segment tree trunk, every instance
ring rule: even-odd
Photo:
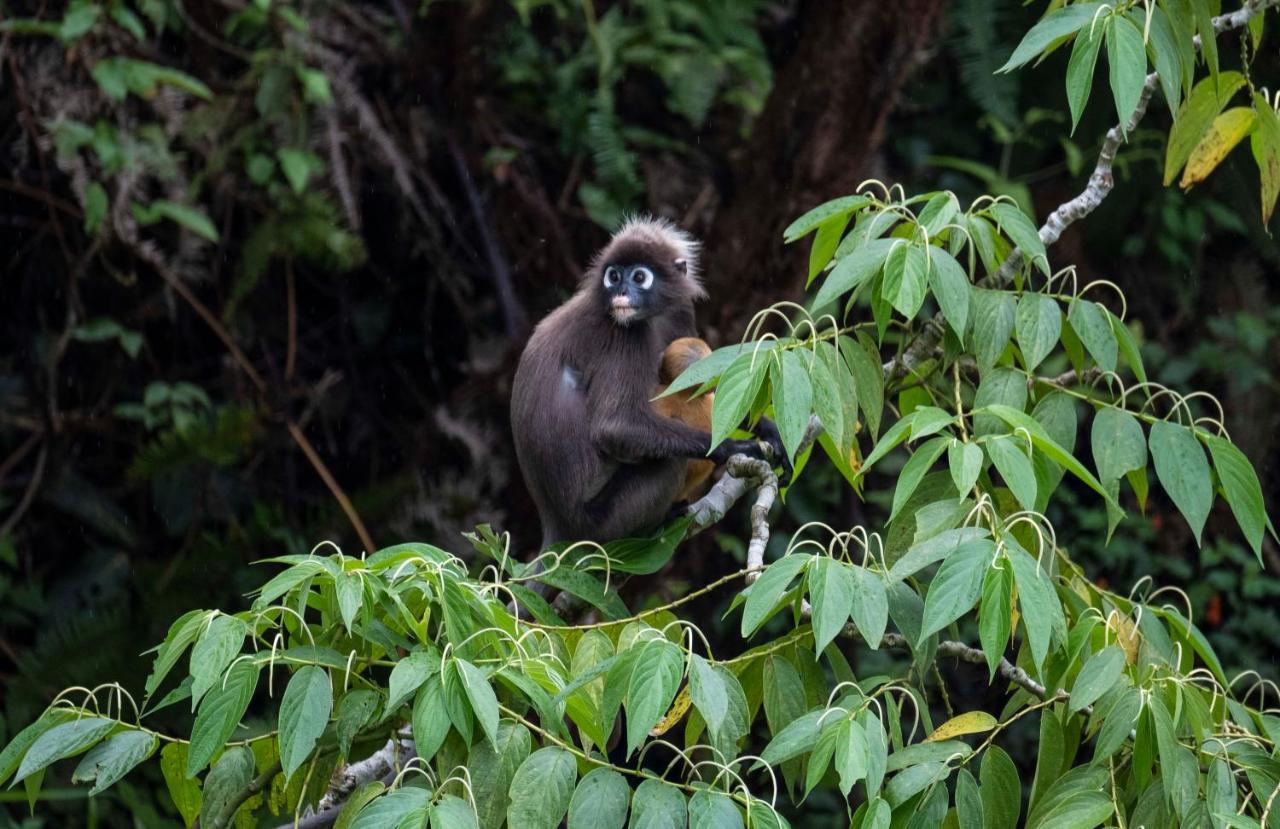
[[[732,187],[715,219],[706,248],[707,287],[713,302],[704,307],[703,329],[712,340],[722,343],[738,338],[748,318],[757,310],[782,299],[796,299],[803,289],[809,245],[782,246],[782,230],[802,212],[825,201],[851,192],[873,172],[873,158],[883,141],[886,122],[939,17],[943,0],[902,0],[892,3],[867,1],[829,3],[815,0],[802,4],[794,45],[779,65],[773,89],[746,145],[730,162]]]

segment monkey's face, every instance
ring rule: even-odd
[[[652,317],[661,312],[663,304],[662,283],[666,276],[658,266],[642,263],[608,263],[602,270],[602,286],[606,311],[617,325],[624,326]]]

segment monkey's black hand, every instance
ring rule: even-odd
[[[755,459],[768,460],[767,453],[769,449],[768,445],[760,441],[752,439],[726,439],[711,451],[709,459],[718,466],[722,465],[733,455],[741,454]]]
[[[783,470],[782,474],[779,478],[779,483],[784,486],[789,483],[793,473],[793,466],[782,443],[780,433],[774,421],[762,416],[755,427],[756,434],[767,443],[772,455],[768,460],[777,466],[781,466]]]

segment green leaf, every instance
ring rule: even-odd
[[[162,219],[168,219],[211,242],[217,242],[219,238],[216,228],[204,213],[195,208],[164,200],[158,200],[144,207],[135,203],[131,206],[133,214],[140,224],[147,226],[156,223]]]
[[[1007,646],[1012,627],[1013,575],[1005,557],[1001,557],[987,569],[983,579],[979,625],[980,640],[989,669],[989,679],[994,679],[994,674]]]
[[[191,741],[188,752],[186,774],[189,779],[206,766],[215,753],[225,746],[246,711],[256,689],[259,676],[259,666],[248,660],[242,660],[234,665],[223,679],[210,690],[201,703],[191,733]]]
[[[981,544],[993,551],[995,545],[987,538],[988,532],[984,529],[976,527],[965,527],[946,530],[913,545],[894,563],[886,576],[890,583],[899,582],[928,566],[955,554],[963,546],[973,544]]]
[[[280,148],[276,154],[284,174],[291,188],[295,194],[300,194],[304,191],[313,168],[317,165],[313,155],[308,151],[289,148]]]
[[[440,668],[440,655],[433,647],[429,650],[421,648],[413,651],[398,661],[390,673],[388,701],[386,709],[388,713],[395,711],[424,683],[429,676],[438,672]]]
[[[878,353],[872,340],[860,331],[857,342],[846,336],[840,337],[840,350],[855,380],[859,404],[862,410],[872,440],[879,433],[884,399],[884,376]]]
[[[1261,194],[1261,216],[1264,227],[1269,225],[1277,200],[1280,196],[1280,116],[1267,103],[1265,96],[1255,93],[1255,107],[1257,115],[1257,128],[1251,137],[1251,151],[1260,172]]]
[[[192,610],[179,617],[169,628],[164,641],[156,650],[156,655],[151,672],[146,681],[144,688],[147,697],[153,695],[185,650],[198,636],[210,612],[201,610]],[[0,764],[0,783],[4,779],[2,762]]]
[[[699,790],[690,797],[688,804],[688,813],[689,829],[745,829],[741,815],[730,797],[722,793],[708,790]]]
[[[631,615],[614,588],[606,591],[603,582],[588,573],[563,566],[539,574],[537,578],[548,585],[567,592],[585,601],[599,610],[608,619],[620,619]]]
[[[351,743],[357,733],[369,723],[377,712],[379,701],[378,693],[368,688],[359,688],[347,692],[338,703],[335,714],[335,732],[338,742],[341,757],[345,759],[349,755]]]
[[[387,829],[391,827],[421,827],[426,824],[431,806],[431,793],[429,789],[414,787],[403,787],[374,799],[358,813],[350,829]]]
[[[992,437],[985,444],[987,453],[1009,488],[1024,510],[1035,511],[1037,484],[1031,460],[1025,452],[1026,441],[1019,437]]]
[[[886,258],[884,266],[883,295],[906,319],[913,319],[919,311],[925,295],[929,265],[923,245],[903,243],[894,248]]]
[[[720,735],[729,715],[729,694],[722,676],[702,657],[695,654],[690,659],[688,686],[692,702],[705,721],[709,732],[715,740]]]
[[[128,730],[117,733],[94,747],[87,753],[72,774],[73,783],[95,781],[89,796],[98,794],[116,782],[131,770],[151,756],[160,743],[154,734],[141,731]]]
[[[496,741],[499,719],[499,707],[497,698],[487,676],[478,668],[465,660],[459,659],[454,662],[460,674],[465,693],[477,720],[491,745]]]
[[[1113,16],[1105,34],[1110,72],[1110,83],[1122,132],[1127,130],[1127,126],[1138,104],[1145,81],[1147,67],[1146,52],[1142,33],[1126,16]]]
[[[1025,411],[1028,394],[1027,378],[1025,374],[1012,368],[1000,366],[984,373],[973,399],[972,407],[975,412],[979,412],[984,408],[993,404],[1000,404],[1019,411]],[[1007,433],[1008,429],[999,418],[992,415],[979,413],[973,416],[974,436],[980,437]]]
[[[1075,39],[1066,74],[1066,86],[1069,106],[1072,120],[1071,131],[1073,135],[1089,98],[1098,55],[1104,38],[1104,33],[1091,26],[1082,29]],[[1109,27],[1109,21],[1103,21],[1098,24],[1105,28]]]
[[[783,445],[790,459],[794,460],[807,428],[813,400],[813,391],[808,369],[795,350],[786,350],[781,353],[781,363],[772,362],[770,368],[773,385],[773,403],[777,425]]]
[[[317,740],[327,724],[332,708],[332,685],[327,671],[319,666],[309,665],[298,670],[291,679],[281,701],[279,715],[279,732],[281,764],[286,781],[310,756]]]
[[[812,620],[815,642],[815,653],[820,654],[835,637],[849,618],[849,613],[853,603],[855,590],[854,577],[849,566],[828,556],[820,555],[814,557],[807,575],[808,588],[812,606]]]
[[[446,794],[441,796],[430,812],[430,824],[433,829],[479,829],[477,814],[469,802],[455,795]]]
[[[952,438],[939,436],[930,440],[916,450],[904,465],[899,477],[894,493],[890,518],[890,522],[906,504],[932,466],[947,448]]]
[[[1210,0],[1190,0],[1195,18],[1197,31],[1200,36],[1201,52],[1210,71],[1211,80],[1219,77],[1219,65],[1216,41],[1217,33],[1213,25],[1213,8],[1220,4],[1211,4]]]
[[[811,750],[817,741],[819,732],[819,723],[825,712],[821,710],[813,710],[798,717],[776,732],[761,754],[761,762],[775,766]]]
[[[1110,407],[1104,407],[1096,413],[1092,426],[1091,435],[1092,450],[1099,478],[1103,481],[1119,480],[1128,471],[1146,468],[1147,452],[1146,439],[1138,420],[1126,411]]]
[[[42,771],[54,762],[77,755],[87,750],[108,734],[117,723],[111,719],[88,716],[52,726],[37,737],[23,756],[11,785],[21,782],[29,776]]]
[[[622,829],[625,823],[631,794],[629,786],[621,774],[609,768],[596,768],[583,777],[572,797],[568,811],[568,829]]]
[[[851,614],[855,625],[867,644],[874,650],[879,648],[888,622],[888,597],[884,582],[880,575],[860,567],[850,567],[854,597]]]
[[[510,788],[511,801],[507,813],[509,829],[555,829],[568,811],[577,776],[576,764],[572,753],[557,747],[544,747],[532,753],[517,769]]]
[[[1204,78],[1197,84],[1179,109],[1170,133],[1164,167],[1164,185],[1168,186],[1174,181],[1216,116],[1220,113],[1230,99],[1245,83],[1244,76],[1237,72],[1222,72],[1215,78]]]
[[[510,800],[509,789],[516,771],[530,753],[532,740],[528,730],[518,723],[504,722],[499,725],[496,743],[492,746],[486,741],[474,746],[468,759],[468,767],[478,820],[482,829],[498,829],[504,824]],[[572,812],[569,820],[572,826]]]
[[[878,273],[883,266],[891,249],[905,244],[902,240],[891,238],[870,240],[859,245],[846,255],[839,259],[820,287],[813,301],[813,308],[820,308],[836,300],[844,294],[859,287]]]
[[[424,761],[430,761],[439,749],[448,733],[450,722],[449,714],[445,704],[443,684],[439,672],[430,675],[420,688],[412,710],[411,719],[417,752]]]
[[[1179,36],[1164,9],[1154,5],[1151,10],[1149,50],[1155,67],[1171,114],[1176,116],[1180,105],[1184,71],[1182,63],[1182,45]]]
[[[999,227],[1014,243],[1020,250],[1024,259],[1040,269],[1047,277],[1050,271],[1045,247],[1033,222],[1016,205],[1002,200],[991,205],[988,211],[997,222]]]
[[[971,286],[967,273],[950,253],[936,247],[930,249],[931,261],[929,272],[929,280],[930,288],[946,320],[959,339],[963,339],[967,327],[969,310],[971,302]]]
[[[826,342],[818,342],[815,348],[816,353],[811,364],[812,370],[813,406],[824,427],[837,444],[843,444],[846,421],[851,429],[856,418],[856,399],[851,402],[852,411],[846,413],[846,403],[842,396],[842,377],[839,371],[843,365],[835,346]]]
[[[1029,292],[1023,294],[1018,302],[1015,321],[1017,341],[1028,371],[1032,371],[1054,350],[1061,333],[1062,313],[1057,301],[1042,294]]]
[[[810,210],[791,223],[784,231],[784,241],[788,243],[793,242],[816,229],[821,225],[840,215],[849,215],[870,202],[870,197],[865,195],[851,195],[832,200]]]
[[[217,615],[204,631],[192,650],[190,660],[190,671],[192,678],[192,709],[194,710],[207,691],[222,680],[224,672],[239,653],[247,633],[247,625],[235,616]]]
[[[1062,618],[1061,606],[1048,575],[1044,574],[1036,560],[1022,549],[1013,549],[1012,545],[1007,551],[1008,560],[1013,566],[1014,579],[1018,590],[1018,599],[1032,660],[1037,672],[1041,671],[1052,639],[1056,621]]]
[[[717,446],[742,423],[758,393],[771,361],[767,356],[756,356],[745,354],[734,361],[718,380],[712,407],[711,446]]]
[[[1227,502],[1248,542],[1256,554],[1260,556],[1264,530],[1270,529],[1274,538],[1276,532],[1267,515],[1259,478],[1246,456],[1226,438],[1204,434],[1203,438],[1209,449],[1217,475]]]
[[[628,684],[626,696],[627,726],[627,754],[632,754],[640,745],[653,727],[669,709],[678,689],[683,671],[683,660],[680,648],[666,639],[654,638],[636,646],[639,650]]]
[[[1119,679],[1125,665],[1125,654],[1119,647],[1111,645],[1092,655],[1081,669],[1072,687],[1069,709],[1073,714],[1090,705],[1114,686]]]
[[[253,776],[255,765],[253,752],[245,746],[230,747],[218,760],[206,777],[203,789],[203,799],[200,812],[201,826],[213,826],[220,820],[228,820],[231,816],[227,812],[235,803],[240,794],[247,788]]]
[[[953,441],[948,448],[948,461],[950,473],[958,493],[963,497],[967,496],[971,491],[981,472],[983,461],[983,453],[977,444]]]
[[[958,829],[983,829],[985,824],[983,803],[978,785],[968,769],[961,769],[957,774],[955,786],[955,798]]]
[[[757,360],[761,360],[777,345],[777,341],[771,340],[746,342],[723,347],[700,359],[683,371],[667,388],[660,397],[664,397],[687,389],[700,387],[724,373],[743,354],[755,354]]]
[[[1108,311],[1105,307],[1100,306],[1111,324],[1113,332],[1118,343],[1119,352],[1140,382],[1147,383],[1147,376],[1138,345],[1132,333],[1126,324]]]
[[[1104,6],[1100,3],[1077,3],[1056,10],[1047,15],[1028,31],[1011,56],[997,72],[1008,72],[1029,62],[1056,41],[1072,34],[1091,23],[1099,10]]]
[[[1033,444],[1038,451],[1073,474],[1119,510],[1113,496],[1108,493],[1097,479],[1068,451],[1052,438],[1042,425],[1033,418],[1020,411],[998,404],[985,406],[985,410],[999,417],[1015,429],[1024,429],[1031,437]]]
[[[973,351],[981,372],[986,373],[993,367],[1003,353],[1013,331],[1015,323],[1016,305],[1013,296],[1007,292],[982,289],[974,289],[973,293],[973,325],[971,334]]]
[[[865,732],[861,724],[854,720],[846,719],[841,723],[840,737],[835,748],[835,764],[838,774],[840,791],[847,797],[853,786],[867,775],[867,758],[870,751]]]
[[[999,746],[991,745],[986,751],[980,765],[981,798],[988,829],[1016,829],[1020,812],[1022,788],[1017,769],[1008,755]]]
[[[812,559],[810,555],[799,554],[786,556],[766,566],[762,574],[751,587],[744,605],[741,626],[741,636],[750,637],[772,614],[778,602],[786,591],[794,577],[798,575]]]
[[[820,225],[814,238],[810,252],[807,284],[812,282],[815,276],[826,268],[837,248],[849,222],[849,214],[835,216]]]
[[[1165,421],[1159,421],[1151,425],[1149,447],[1159,481],[1188,522],[1199,544],[1212,503],[1211,472],[1203,450],[1190,429],[1181,425]]]
[[[203,798],[200,782],[187,778],[186,771],[188,759],[188,745],[181,743],[168,743],[161,751],[160,767],[170,797],[182,818],[184,825],[190,827],[199,815]]]
[[[896,808],[911,798],[947,777],[951,770],[946,762],[941,760],[933,760],[906,768],[893,777],[885,788],[884,798]]]
[[[1107,711],[1102,725],[1097,734],[1092,762],[1096,764],[1104,761],[1124,744],[1135,727],[1142,709],[1142,694],[1137,688],[1129,688],[1123,692],[1118,701]]]
[[[922,643],[929,636],[941,630],[970,610],[978,600],[987,566],[992,555],[987,544],[970,544],[962,546],[945,559],[931,582],[925,599],[922,626],[916,644]]]
[[[636,789],[633,799],[629,829],[684,829],[686,824],[686,806],[684,796],[678,788],[662,780],[649,778],[643,781]]]
[[[1074,330],[1100,368],[1106,371],[1115,371],[1117,362],[1118,344],[1113,329],[1104,310],[1094,302],[1077,298],[1069,305],[1068,318]]]

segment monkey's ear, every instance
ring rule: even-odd
[[[688,271],[688,260],[684,258],[675,259],[674,266],[677,272],[682,275],[687,275]]]

